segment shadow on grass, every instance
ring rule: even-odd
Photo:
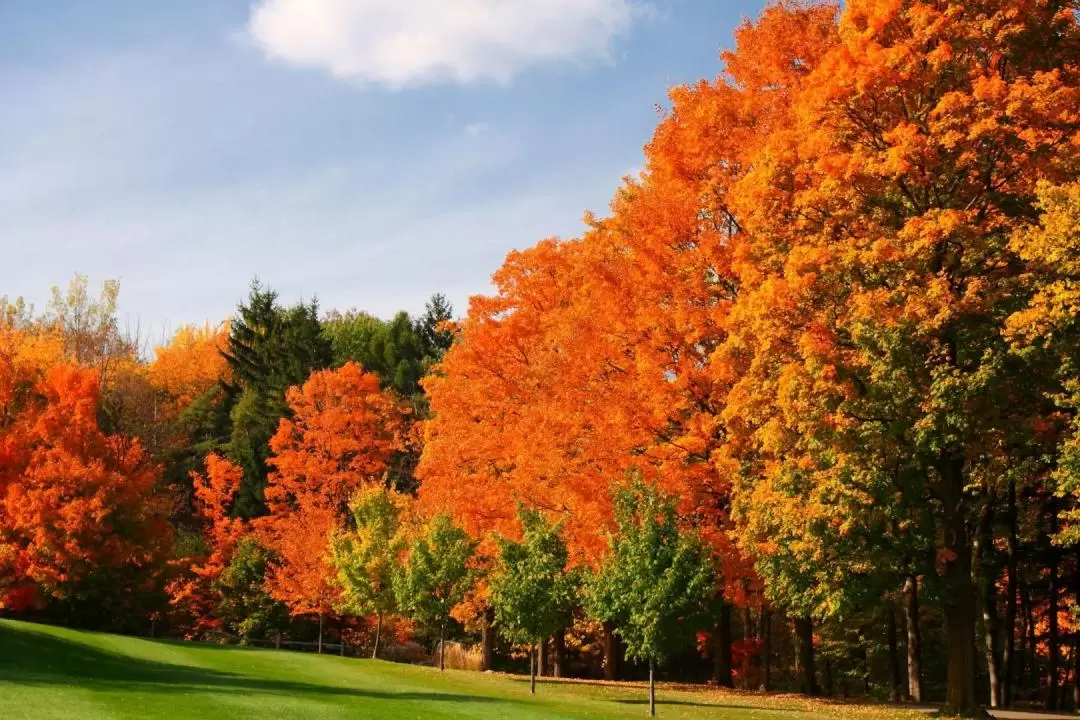
[[[384,700],[406,700],[444,702],[503,702],[498,698],[434,692],[386,692],[298,682],[261,679],[236,673],[144,660],[102,650],[42,632],[26,631],[0,624],[0,679],[11,683],[42,686],[57,685],[84,687],[88,689],[128,689],[141,692],[231,692],[240,694],[257,693],[351,697]]]

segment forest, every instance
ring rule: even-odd
[[[40,311],[17,297],[0,302],[0,615],[143,635],[229,642],[275,639],[335,642],[371,657],[427,659],[442,668],[450,640],[475,648],[485,669],[527,670],[535,677],[660,678],[747,689],[939,704],[952,715],[1011,705],[1080,710],[1080,3],[1073,0],[849,0],[843,4],[779,0],[742,24],[711,79],[671,89],[637,175],[625,177],[605,215],[587,214],[584,233],[512,252],[461,316],[437,293],[422,314],[381,319],[358,310],[328,311],[313,301],[289,305],[256,280],[222,323],[183,327],[156,347],[119,325],[118,283],[77,276]]]

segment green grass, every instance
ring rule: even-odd
[[[569,718],[639,718],[648,715],[642,687],[543,681],[536,697],[529,696],[527,679],[500,675],[447,671],[375,661],[268,650],[227,648],[170,641],[156,641],[0,620],[0,718],[7,720],[57,718],[261,718],[418,718],[436,720],[443,718],[544,719]],[[706,690],[690,691],[661,687],[658,712],[661,718],[794,720],[874,718],[878,720],[907,720],[912,714],[889,709],[809,702],[799,699]]]

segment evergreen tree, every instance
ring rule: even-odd
[[[233,510],[240,517],[255,517],[265,512],[263,493],[268,472],[269,440],[276,430],[279,420],[288,413],[284,395],[290,387],[301,385],[313,371],[329,367],[333,359],[331,343],[323,333],[316,301],[283,308],[278,304],[276,291],[263,287],[256,279],[252,284],[247,303],[240,306],[232,322],[225,357],[231,372],[231,378],[223,387],[229,409],[230,429],[227,441],[222,444],[229,458],[244,470],[244,483],[237,495]]]
[[[417,331],[422,342],[425,364],[429,367],[439,362],[453,344],[454,336],[452,332],[440,328],[440,324],[453,320],[453,307],[443,294],[437,293],[427,302],[425,312],[417,321]]]

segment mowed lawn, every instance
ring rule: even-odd
[[[267,650],[229,648],[125,637],[0,620],[0,716],[3,720],[58,718],[261,718],[404,718],[430,720],[449,718],[553,719],[562,718],[639,718],[648,716],[643,687],[543,681],[536,697],[530,697],[526,678],[433,669],[385,662]],[[727,719],[744,718],[807,720],[818,718],[909,720],[916,714],[882,707],[843,705],[711,690],[685,691],[660,687],[658,714],[663,718]]]

